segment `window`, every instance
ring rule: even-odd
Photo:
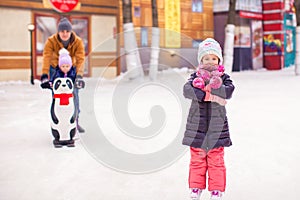
[[[203,4],[202,0],[192,0],[192,12],[199,12],[199,13],[203,12]]]
[[[144,47],[148,46],[148,32],[147,27],[141,27],[141,46]]]
[[[53,16],[36,16],[36,54],[40,55],[43,53],[44,45],[48,37],[57,32],[57,20],[59,19]]]
[[[83,42],[84,42],[85,50],[86,55],[87,55],[89,51],[88,44],[88,19],[80,18],[72,18],[71,21],[73,30],[78,36],[82,38]]]

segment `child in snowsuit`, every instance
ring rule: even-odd
[[[71,79],[73,83],[75,83],[76,75],[76,70],[72,65],[72,60],[70,56],[68,51],[66,49],[62,48],[59,52],[59,56],[58,67],[51,73],[53,73],[50,80],[49,81],[47,80],[41,83],[41,87],[45,89],[47,88],[51,90],[52,84],[56,78],[63,78],[67,77]],[[84,82],[83,79],[81,84],[84,85]],[[75,84],[74,84],[75,86],[77,85]]]
[[[206,187],[206,177],[208,172],[208,189],[211,193],[211,200],[220,200],[226,187],[226,171],[224,161],[224,148],[232,145],[229,132],[229,128],[225,109],[226,99],[230,99],[235,88],[229,76],[224,71],[224,67],[221,65],[223,61],[221,48],[218,42],[210,37],[199,44],[198,55],[198,59],[199,65],[196,72],[192,74],[189,80],[184,86],[183,92],[185,97],[192,100],[190,108],[183,140],[183,144],[189,146],[191,155],[189,174],[189,183],[191,199],[198,200],[202,192]]]

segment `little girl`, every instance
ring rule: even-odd
[[[41,87],[47,89],[45,88],[50,89],[52,88],[52,84],[56,78],[62,78],[66,77],[70,78],[75,84],[76,73],[76,69],[72,66],[72,60],[70,56],[68,51],[66,49],[62,48],[59,52],[59,54],[58,67],[57,67],[52,71],[51,72],[50,80],[47,80],[41,83]]]
[[[70,56],[68,51],[64,48],[63,48],[59,51],[59,55],[58,66],[55,71],[50,81],[51,82],[53,83],[56,78],[61,78],[66,77],[70,78],[73,82],[75,84],[76,73],[76,69],[72,66],[72,59]]]
[[[211,193],[211,200],[221,200],[226,186],[226,170],[224,162],[224,148],[232,145],[229,132],[229,128],[226,113],[225,104],[227,103],[225,99],[230,99],[235,88],[229,76],[224,71],[224,67],[221,65],[223,61],[221,48],[218,42],[210,37],[199,44],[198,55],[198,60],[199,64],[197,72],[193,73],[188,81],[184,86],[184,96],[192,101],[187,120],[186,129],[183,140],[184,145],[190,146],[191,159],[190,160],[189,184],[192,200],[199,200],[202,192],[206,187],[206,177],[208,173],[208,189]]]

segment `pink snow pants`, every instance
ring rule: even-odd
[[[189,187],[192,188],[206,189],[206,175],[208,171],[208,191],[218,190],[224,193],[226,185],[226,170],[224,162],[224,147],[213,149],[207,152],[203,149],[190,147],[191,157],[190,163],[189,180]]]

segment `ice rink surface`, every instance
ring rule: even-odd
[[[37,80],[35,85],[20,81],[0,82],[0,119],[1,123],[0,140],[0,200],[7,200],[180,200],[188,200],[188,175],[189,155],[188,151],[171,165],[155,172],[135,174],[122,172],[110,168],[93,156],[84,143],[82,137],[87,137],[89,132],[76,136],[76,147],[55,149],[52,144],[52,137],[50,133],[49,108],[51,100],[51,92],[40,88]],[[300,125],[300,76],[295,76],[293,67],[277,71],[265,71],[267,70],[235,72],[230,75],[236,87],[233,97],[226,104],[233,146],[225,149],[225,161],[227,168],[227,189],[223,200],[264,200],[299,199],[300,177],[299,169],[300,165]],[[167,129],[166,133],[154,136],[148,144],[146,140],[128,139],[126,134],[113,135],[119,131],[111,114],[111,97],[118,80],[102,80],[100,85],[99,92],[95,91],[95,97],[101,104],[94,106],[97,117],[109,141],[123,151],[144,154],[162,149],[171,141],[169,133],[178,132],[178,124],[185,123],[185,119],[178,118],[176,109],[172,110],[172,104],[176,105],[176,100],[168,95],[156,85],[138,93],[133,103],[129,104],[129,115],[135,123],[142,126],[147,123],[149,110],[145,109],[154,101],[166,109],[167,118],[175,121],[167,122],[163,128]],[[172,77],[165,72],[159,73],[159,79],[172,81]],[[182,70],[177,70],[185,80],[189,77],[189,72]],[[209,200],[209,195],[206,190],[200,200]],[[94,79],[86,78],[86,84],[92,83]],[[85,95],[83,90],[79,95]],[[83,126],[85,119],[81,119]]]

